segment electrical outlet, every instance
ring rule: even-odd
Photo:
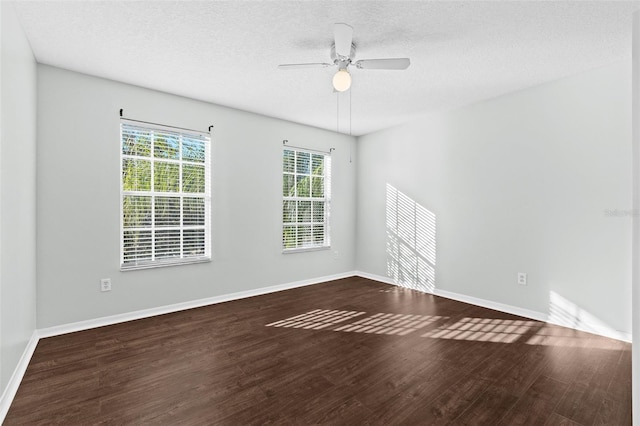
[[[339,253],[336,249],[333,253],[333,255],[334,259],[338,259],[339,257]]]
[[[100,279],[100,288],[102,292],[111,291],[111,282],[110,278]]]
[[[517,274],[517,281],[519,285],[527,285],[527,274],[522,272]]]

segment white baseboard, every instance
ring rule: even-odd
[[[12,375],[0,398],[0,424],[2,424],[6,416],[26,371],[33,354],[36,348],[39,338],[37,330],[34,330]]]
[[[50,337],[109,325],[176,312],[224,302],[246,298],[325,282],[350,277],[356,275],[354,271],[349,272],[282,284],[217,296],[153,308],[82,321],[39,329],[38,332],[40,338]]]
[[[438,296],[499,311],[557,325],[606,337],[624,341],[631,342],[632,338],[631,334],[602,326],[602,324],[580,324],[576,326],[572,321],[563,322],[550,319],[549,314],[484,299],[439,289],[433,291],[428,293]],[[402,283],[397,282],[391,278],[359,271],[355,271],[355,275],[369,279],[392,285],[402,286]]]
[[[519,316],[540,321],[547,322],[548,316],[544,313],[527,309],[492,301],[449,291],[436,289],[434,293],[436,295],[450,299],[467,303]]]

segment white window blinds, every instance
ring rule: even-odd
[[[331,158],[329,154],[313,152],[287,147],[283,150],[283,229],[282,238],[284,252],[329,247],[330,245],[329,223],[331,192]]]
[[[125,270],[206,261],[211,259],[210,206],[211,202],[210,139],[209,134],[191,133],[171,128],[153,127],[121,119],[121,269]]]

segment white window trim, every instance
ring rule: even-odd
[[[119,201],[120,219],[119,236],[120,258],[120,271],[126,271],[211,262],[212,258],[211,241],[212,237],[211,226],[211,184],[212,168],[211,163],[212,141],[210,133],[190,131],[186,129],[147,123],[121,118],[119,132],[119,153],[120,163],[118,176],[120,192]],[[205,171],[204,216],[205,221],[204,230],[205,243],[204,247],[205,253],[201,256],[183,258],[183,243],[180,247],[180,258],[155,259],[155,241],[154,236],[155,224],[153,219],[155,200],[156,196],[172,196],[180,199],[180,226],[162,227],[162,230],[180,230],[181,235],[184,230],[195,229],[202,229],[202,226],[185,226],[182,222],[182,206],[184,198],[203,198],[201,194],[195,193],[182,193],[182,173],[179,173],[179,185],[180,191],[176,193],[168,193],[152,191],[124,191],[122,177],[123,160],[128,158],[148,160],[142,157],[123,154],[122,139],[122,124],[153,130],[167,131],[180,134],[180,141],[183,135],[189,135],[207,138],[205,145],[205,159],[204,163]],[[152,239],[152,260],[145,260],[124,264],[124,222],[123,199],[128,195],[152,196],[151,210],[152,214],[151,226],[147,228],[127,228],[127,231],[138,230],[142,229],[151,231]],[[153,148],[148,159],[151,163],[151,174],[150,178],[153,186],[154,178],[153,174],[154,170],[153,163],[157,161],[168,163],[194,165],[202,166],[202,163],[190,161],[169,159],[156,159],[153,155]]]
[[[330,220],[332,193],[331,189],[332,171],[332,157],[330,152],[325,152],[316,150],[284,145],[282,155],[287,150],[298,152],[304,152],[317,155],[323,155],[325,160],[324,171],[324,198],[288,197],[285,200],[295,201],[317,201],[324,200],[324,243],[321,245],[303,246],[290,248],[283,248],[284,241],[281,241],[282,254],[288,254],[299,253],[328,250],[331,249],[331,229]],[[282,222],[280,236],[282,237],[284,233],[284,228],[293,224],[299,225],[299,222],[286,223]],[[280,216],[282,221],[283,208],[282,205],[286,198],[281,194],[281,201]],[[284,174],[284,164],[281,164],[280,172],[281,178]],[[284,154],[281,159],[284,162]]]

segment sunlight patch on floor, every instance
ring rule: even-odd
[[[516,341],[526,334],[539,327],[541,323],[533,321],[484,318],[470,318],[466,317],[454,323],[444,325],[423,335],[423,337],[458,340],[487,342],[508,343],[512,343]]]
[[[366,312],[317,309],[297,316],[267,324],[266,326],[277,327],[312,329],[318,330],[322,329],[334,331],[380,334],[397,335],[405,335],[440,321],[449,318],[440,316],[429,316],[409,314],[378,313],[357,319]],[[356,322],[342,323],[358,319]]]
[[[473,342],[514,343],[533,345],[590,348],[611,348],[611,340],[596,335],[590,336],[580,331],[531,320],[466,317],[455,320],[447,316],[387,313],[370,313],[359,311],[316,309],[299,315],[267,324],[268,327],[291,328],[356,333],[403,336],[422,330],[420,337],[438,339]]]
[[[377,313],[373,315],[359,320],[352,324],[347,324],[335,329],[337,331],[398,335],[405,335],[434,323],[445,318],[440,316],[426,316],[406,314]]]
[[[307,313],[271,323],[265,326],[313,329],[323,329],[343,322],[365,314],[365,312],[316,309]]]

